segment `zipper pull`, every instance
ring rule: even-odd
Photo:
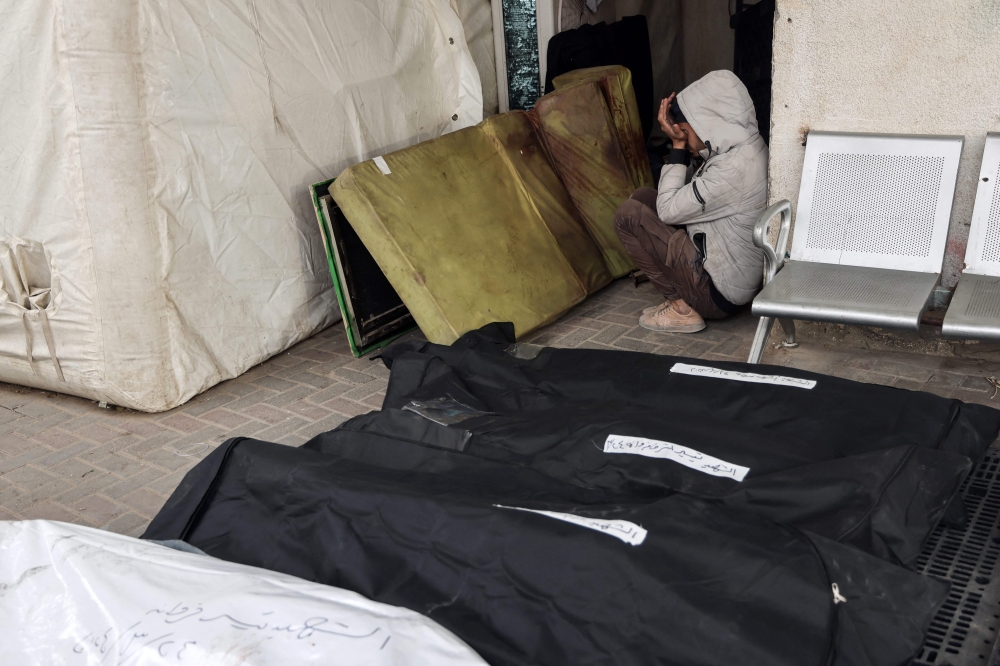
[[[696,183],[694,179],[692,179],[692,185],[694,194],[697,200],[701,205],[701,210],[704,214],[706,202],[701,195]]]
[[[841,595],[839,591],[839,587],[837,583],[833,583],[832,586],[833,597],[835,605],[839,603],[847,603],[847,599]]]

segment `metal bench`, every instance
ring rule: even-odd
[[[1000,339],[1000,188],[996,187],[1000,172],[1000,134],[991,132],[987,136],[965,258],[965,267],[946,314],[942,328],[942,336],[953,338]]]
[[[752,304],[752,312],[761,318],[748,361],[758,364],[775,318],[781,320],[789,343],[794,343],[794,319],[822,321],[917,330],[941,271],[963,138],[959,136],[930,136],[812,132],[808,135],[791,254],[786,262],[785,248],[791,217],[790,203],[784,200],[766,210],[754,229],[754,243],[765,252],[765,285]],[[768,241],[768,227],[777,217],[782,221],[776,249]]]

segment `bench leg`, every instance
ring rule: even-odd
[[[795,339],[795,329],[794,320],[787,318],[780,318],[779,322],[785,334],[785,338],[784,347],[796,347],[798,345]]]
[[[770,317],[761,317],[759,321],[756,333],[753,341],[748,359],[748,363],[755,364],[759,363],[760,361],[774,322],[774,318]]]

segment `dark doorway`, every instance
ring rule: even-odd
[[[762,0],[755,4],[747,4],[742,0],[735,0],[735,10],[730,17],[730,26],[735,29],[735,41],[733,70],[747,88],[754,104],[760,133],[764,140],[769,142],[771,100],[773,24],[775,9],[775,0]]]

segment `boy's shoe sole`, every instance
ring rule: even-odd
[[[684,333],[696,333],[706,328],[706,324],[704,323],[683,326],[661,327],[657,326],[640,321],[639,324],[643,329],[659,332]]]

